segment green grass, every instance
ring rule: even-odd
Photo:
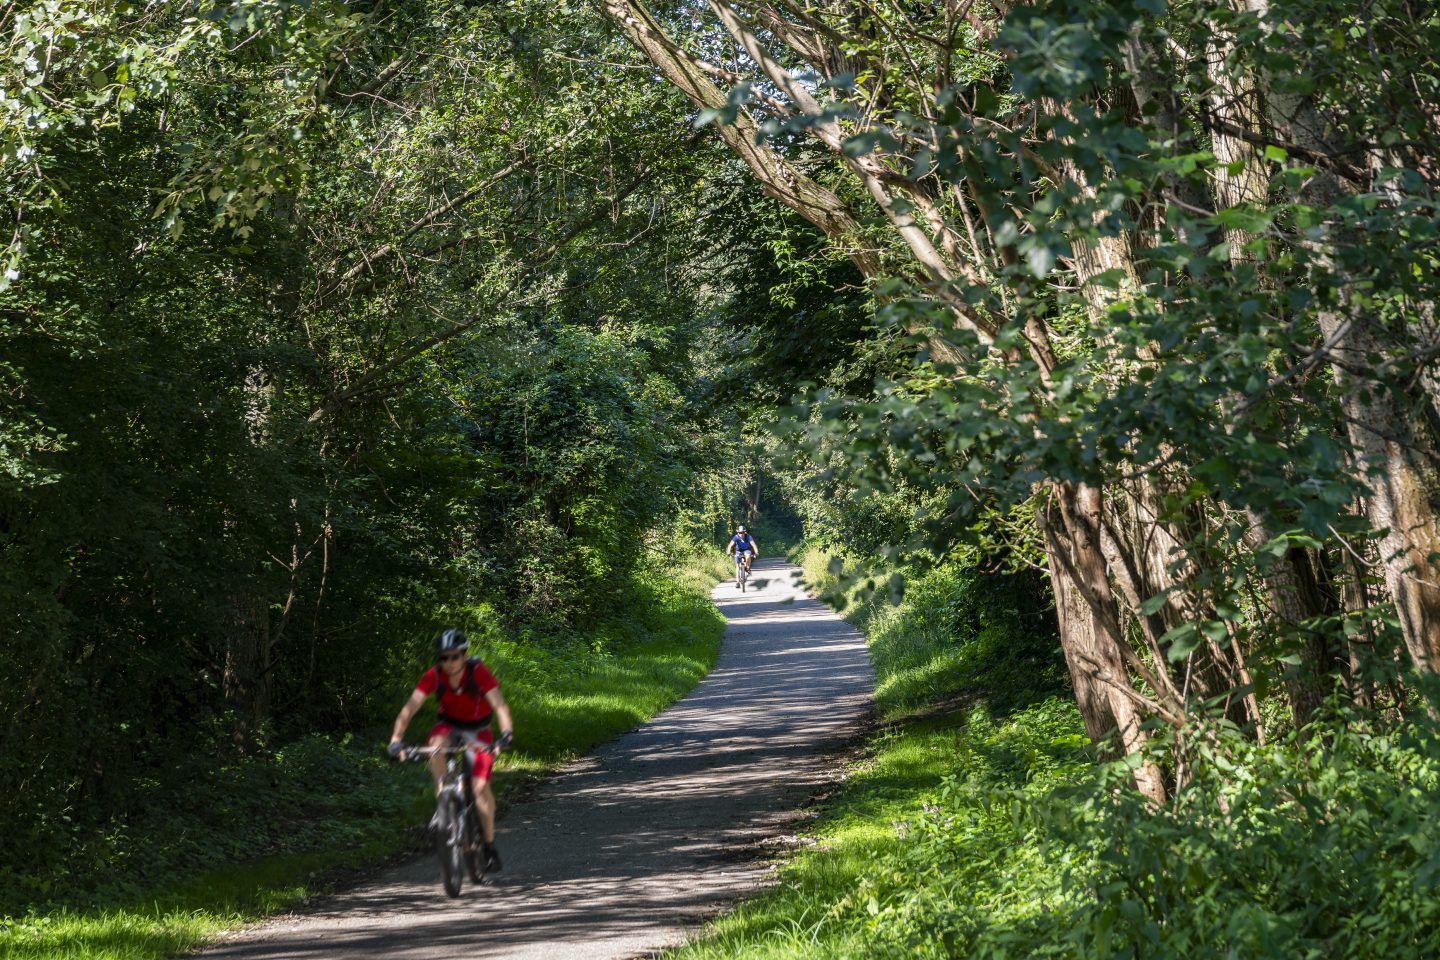
[[[229,928],[286,909],[391,856],[415,848],[432,800],[421,768],[383,764],[369,742],[345,748],[328,745],[314,768],[335,775],[336,782],[317,789],[314,807],[324,815],[294,826],[288,843],[296,848],[221,869],[186,873],[182,860],[171,885],[161,889],[109,893],[86,905],[0,919],[0,957],[4,960],[147,960],[185,953]],[[709,589],[726,575],[724,558],[696,548],[673,558],[666,575],[650,574],[638,585],[633,618],[595,630],[584,650],[497,644],[481,651],[500,676],[514,713],[518,749],[503,758],[495,780],[502,804],[513,789],[647,719],[689,690],[713,665],[724,629],[723,619],[708,600]],[[423,730],[424,716],[417,718],[411,730]],[[318,796],[329,788],[337,797]]]
[[[836,563],[834,554],[809,545],[795,552],[809,587],[837,607],[847,619],[866,633],[877,674],[876,703],[883,725],[821,813],[803,847],[781,868],[778,883],[714,922],[688,944],[664,955],[669,960],[793,960],[797,958],[871,958],[880,950],[898,955],[930,956],[930,949],[910,943],[882,945],[880,931],[894,926],[894,913],[909,904],[951,900],[948,877],[913,856],[913,827],[932,818],[940,793],[959,778],[978,777],[982,786],[963,812],[981,821],[992,815],[978,798],[988,789],[1071,775],[1087,759],[1074,708],[1053,699],[1014,721],[997,723],[975,705],[979,647],[958,643],[932,616],[938,598],[920,584],[909,584],[906,601],[897,604],[889,569]],[[977,851],[989,846],[987,834],[976,837]]]
[[[940,794],[968,758],[1013,752],[1008,769],[996,770],[977,762],[987,789],[1008,782],[1026,782],[1050,764],[1068,773],[1083,755],[1075,738],[1062,732],[1072,711],[1058,704],[1041,708],[1059,714],[1062,731],[1034,736],[1024,720],[996,726],[981,711],[957,712],[910,722],[877,735],[822,816],[801,851],[780,869],[779,883],[714,922],[690,943],[664,955],[667,960],[780,960],[950,955],[942,942],[927,947],[923,937],[905,938],[905,913],[937,903],[962,903],[953,886],[960,875],[943,863],[928,864],[911,839],[929,822],[933,829]],[[967,851],[970,863],[993,863],[1004,824],[975,834]],[[1008,819],[1006,810],[986,810],[981,790],[960,811],[982,823],[992,818]],[[1044,912],[1042,899],[1019,904],[1020,911]],[[1003,885],[1007,874],[998,870],[991,874],[990,892]],[[984,877],[973,877],[975,890],[987,887]]]
[[[779,869],[778,883],[714,922],[666,960],[829,960],[884,958],[899,960],[1138,957],[1160,960],[1267,960],[1274,957],[1420,960],[1440,954],[1440,902],[1432,895],[1440,869],[1440,732],[1424,722],[1399,727],[1353,711],[1315,737],[1277,737],[1263,745],[1214,729],[1188,743],[1195,778],[1159,809],[1138,794],[1127,762],[1098,763],[1072,699],[1057,690],[1040,603],[1021,576],[982,577],[958,564],[941,564],[917,576],[897,609],[864,588],[854,569],[831,573],[827,557],[812,549],[804,559],[812,583],[847,601],[846,612],[867,633],[878,672],[884,725],[839,791],[821,810],[806,845]]]
[[[724,548],[697,542],[681,545],[677,556],[672,561],[672,575],[677,582],[694,593],[708,597],[711,589],[717,584],[732,577],[734,573],[733,564],[725,553]]]

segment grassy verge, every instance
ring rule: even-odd
[[[1052,611],[1035,601],[1043,587],[1031,574],[980,575],[971,570],[945,565],[901,581],[892,570],[840,561],[832,552],[810,545],[797,553],[807,584],[867,635],[877,677],[876,701],[881,717],[893,723],[912,713],[932,713],[938,705],[982,700],[999,713],[1026,706],[1067,688],[1066,669],[1059,652]]]
[[[1123,762],[1098,763],[1069,697],[1050,696],[1025,665],[1044,664],[1044,636],[1025,630],[1027,610],[1013,608],[1012,583],[976,580],[961,570],[937,569],[915,579],[896,609],[857,589],[854,569],[832,574],[826,557],[811,550],[804,559],[814,582],[836,588],[852,601],[846,611],[866,630],[879,675],[879,704],[887,722],[818,822],[809,845],[780,870],[780,883],[715,922],[667,960],[842,958],[1146,958],[1202,960],[1268,960],[1273,957],[1428,958],[1440,952],[1440,901],[1432,895],[1440,873],[1440,738],[1429,724],[1377,725],[1361,715],[1342,716],[1304,737],[1279,737],[1261,746],[1236,735],[1191,739],[1194,779],[1162,808],[1140,798]]]
[[[853,770],[809,839],[814,842],[781,869],[780,883],[713,923],[693,942],[664,956],[669,960],[912,957],[961,957],[953,932],[936,926],[935,917],[957,916],[976,900],[984,906],[990,893],[1002,898],[1011,872],[1042,869],[1031,850],[1015,845],[1008,829],[1009,806],[988,804],[984,798],[998,786],[1063,782],[1085,759],[1078,719],[1058,701],[1051,701],[1004,723],[993,723],[983,710],[965,711],[915,721],[877,736],[868,759]],[[947,851],[943,859],[930,859],[925,852],[948,827],[956,808],[970,818],[964,846]],[[1043,913],[1046,903],[1026,890],[1017,911]],[[962,779],[957,779],[957,758],[966,755],[983,759]],[[939,816],[941,794],[948,792],[966,797]]]
[[[104,886],[90,903],[0,920],[0,958],[7,960],[145,960],[183,953],[228,928],[287,908],[388,857],[415,848],[431,802],[421,769],[387,764],[377,755],[384,731],[342,745],[317,738],[297,744],[268,767],[225,773],[197,793],[226,807],[174,818],[166,853],[175,869],[158,871],[170,881],[159,888],[130,887],[121,880]],[[634,617],[596,631],[583,651],[489,640],[480,651],[501,678],[515,714],[518,748],[503,759],[496,781],[502,800],[521,784],[645,720],[689,690],[713,665],[725,624],[708,599],[709,588],[725,576],[723,557],[717,565],[712,551],[692,550],[676,558],[667,573],[650,575],[638,583]],[[238,850],[271,849],[267,856],[225,867],[227,844]],[[266,778],[264,791],[246,790],[247,779]],[[424,715],[411,730],[423,730]]]
[[[943,940],[931,945],[897,933],[896,913],[924,903],[951,902],[954,879],[916,855],[916,838],[931,829],[939,793],[1061,781],[1087,762],[1085,743],[1075,711],[1058,700],[1043,701],[1012,719],[998,722],[974,705],[995,649],[1008,639],[1015,646],[1037,646],[1046,640],[999,633],[1017,629],[1018,621],[989,616],[991,622],[958,638],[940,611],[955,607],[970,585],[943,571],[909,584],[903,603],[891,589],[890,571],[837,563],[834,555],[810,546],[796,552],[808,584],[866,633],[877,672],[877,707],[883,723],[863,762],[850,771],[839,794],[829,802],[806,847],[781,869],[780,883],[710,925],[700,937],[666,956],[675,960],[718,960],[724,958],[872,957],[883,951],[910,956],[951,956]],[[978,829],[970,855],[992,862],[998,854],[986,846],[995,838]],[[1035,702],[1045,691],[1033,681],[1026,690],[1010,691],[1011,699]],[[978,803],[966,812],[980,823],[994,816]],[[1042,680],[1053,685],[1058,679],[1051,670]]]

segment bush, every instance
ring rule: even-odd
[[[1358,718],[1262,748],[1243,741],[1226,744],[1225,756],[1210,748],[1196,759],[1203,777],[1161,811],[1153,811],[1130,791],[1059,795],[1038,811],[1058,843],[1077,850],[1092,864],[1087,888],[1067,920],[1067,939],[1077,953],[1087,940],[1121,955],[1155,955],[1198,958],[1295,956],[1417,958],[1434,956],[1440,945],[1440,902],[1432,895],[1440,872],[1440,806],[1434,802],[1440,779],[1440,745],[1428,731],[1374,733]]]
[[[1156,811],[1126,785],[1123,769],[1089,766],[1071,745],[1080,732],[1071,707],[1052,702],[995,728],[977,716],[957,743],[959,770],[905,829],[905,842],[882,872],[887,888],[861,922],[878,954],[913,957],[1159,957],[1192,958],[1347,957],[1431,957],[1440,946],[1440,903],[1430,894],[1440,873],[1440,809],[1433,800],[1440,775],[1437,746],[1429,737],[1399,737],[1333,729],[1324,750],[1293,741],[1261,747],[1236,741],[1169,805]]]
[[[878,677],[876,698],[883,714],[892,717],[962,695],[983,699],[992,709],[1003,713],[1068,690],[1068,676],[1059,645],[1053,609],[1046,586],[1033,571],[983,573],[956,559],[917,573],[891,573],[882,568],[867,567],[812,545],[800,553],[807,582],[867,634]]]
[[[1358,713],[1330,717],[1299,734],[1260,746],[1224,729],[1191,731],[1182,751],[1163,743],[1157,749],[1188,758],[1190,781],[1159,809],[1138,794],[1124,762],[1100,764],[1069,698],[1034,699],[1063,680],[1039,620],[1041,609],[1024,581],[997,579],[945,564],[911,579],[899,604],[882,588],[887,571],[846,563],[812,547],[803,558],[811,584],[845,603],[847,615],[868,632],[884,710],[900,720],[875,739],[875,758],[851,775],[820,826],[818,841],[781,870],[782,885],[748,904],[680,954],[687,958],[1005,958],[1259,960],[1280,957],[1419,960],[1440,953],[1440,805],[1440,736],[1424,718],[1402,726]],[[978,705],[956,706],[957,694],[976,692]]]
[[[114,820],[100,836],[77,834],[74,847],[60,852],[53,864],[27,864],[22,872],[0,877],[0,914],[19,914],[28,907],[65,905],[71,908],[126,901],[171,884],[177,879],[279,853],[300,854],[333,847],[357,847],[399,835],[410,820],[406,818],[415,799],[424,797],[423,786],[394,765],[386,763],[374,740],[337,740],[313,736],[296,741],[271,756],[235,761],[216,768],[210,755],[198,755],[184,768],[173,769],[165,778],[134,785],[139,802],[127,817]]]

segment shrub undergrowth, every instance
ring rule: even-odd
[[[944,620],[958,598],[940,588],[983,593],[997,584],[933,571],[911,583],[898,607],[863,584],[881,571],[832,568],[829,556],[813,548],[803,557],[812,584],[849,598],[845,610],[867,633],[878,672],[878,701],[887,722],[826,810],[808,846],[781,868],[779,884],[720,920],[673,956],[676,960],[821,957],[1000,958],[1422,958],[1440,951],[1440,902],[1432,895],[1440,874],[1440,743],[1420,720],[1396,732],[1353,715],[1257,746],[1218,729],[1190,746],[1196,776],[1168,805],[1155,810],[1134,789],[1121,762],[1101,762],[1070,699],[1057,693],[1054,673],[1027,678],[1017,672],[1039,652],[1013,620],[984,618],[951,633]],[[983,611],[995,595],[964,598],[962,608]]]
[[[1039,581],[1030,573],[978,574],[972,566],[956,562],[941,564],[912,576],[898,576],[896,571],[841,560],[834,552],[813,545],[799,553],[806,582],[867,635],[877,674],[876,701],[882,716],[892,719],[960,696],[981,696],[992,709],[1001,711],[1029,704],[1066,688],[1065,665],[1060,655],[1053,610],[1042,599]]]
[[[39,876],[8,866],[0,892],[0,958],[19,960],[127,960],[172,956],[237,923],[288,907],[333,883],[335,879],[416,846],[431,803],[429,785],[420,767],[388,764],[381,753],[389,728],[378,726],[338,740],[310,736],[263,757],[216,766],[197,756],[192,769],[149,787],[154,800],[89,849],[90,863],[69,859],[65,871]],[[502,758],[495,782],[502,797],[525,777],[541,773],[652,716],[692,687],[713,665],[725,623],[707,597],[716,580],[714,551],[688,544],[673,548],[625,588],[632,591],[631,616],[595,625],[584,637],[508,639],[497,631],[476,630],[476,649],[499,676],[515,716],[516,750]],[[419,738],[434,715],[429,706],[411,725],[411,739]]]

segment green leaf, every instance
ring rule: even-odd
[[[1201,640],[1201,634],[1194,624],[1182,624],[1163,635],[1159,640],[1163,648],[1168,644],[1167,657],[1169,661],[1174,662],[1182,660],[1193,652],[1198,646]]]
[[[1140,610],[1141,614],[1146,616],[1153,615],[1165,606],[1168,600],[1168,596],[1166,592],[1162,592],[1146,599],[1140,605]]]
[[[1026,252],[1026,261],[1030,271],[1036,278],[1042,279],[1049,274],[1055,263],[1055,253],[1048,247],[1036,241]]]

